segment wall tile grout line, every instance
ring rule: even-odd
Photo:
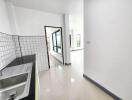
[[[24,36],[10,35],[0,32],[0,58],[1,56],[0,63],[0,70],[7,65],[16,58],[19,57],[21,57],[21,53],[20,50],[21,49],[23,56],[29,55],[36,54],[37,58],[38,58],[37,63],[37,64],[39,68],[39,70],[43,70],[43,64],[44,66],[46,62],[44,62],[45,56],[45,49],[44,44],[45,40],[44,36]],[[21,47],[20,49],[19,43],[20,40]],[[18,39],[19,36],[19,41]]]

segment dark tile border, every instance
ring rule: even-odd
[[[83,77],[98,87],[102,90],[109,95],[115,100],[124,100],[122,99],[111,92],[99,84],[95,81],[84,74],[83,73]]]

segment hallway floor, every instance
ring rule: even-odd
[[[56,67],[61,64],[58,60],[54,59],[56,58],[54,57],[50,54],[50,67]]]
[[[72,64],[71,66],[67,66],[59,65],[56,67],[52,67],[50,70],[39,73],[40,83],[40,100],[114,100],[112,98],[97,87],[88,81],[84,78],[83,79],[82,73],[82,69],[79,70],[81,71],[77,71],[78,68],[82,68],[84,66],[77,65],[83,63],[79,56],[82,56],[77,52],[72,52],[75,53],[70,55],[75,59],[74,60],[72,58]],[[73,57],[75,55],[77,55],[78,53],[78,58]],[[80,53],[81,55],[81,50]],[[78,62],[79,61],[81,62]]]

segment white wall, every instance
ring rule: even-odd
[[[84,5],[84,14],[85,38],[85,47],[84,53],[85,65],[84,74],[85,74],[109,90],[125,100],[131,100],[132,98],[132,46],[132,1],[130,0],[85,0]]]
[[[19,29],[19,35],[32,35],[30,36],[36,35],[34,36],[39,35],[44,35],[44,27],[45,25],[50,26],[59,26],[61,27],[63,25],[62,20],[62,16],[60,14],[56,14],[48,13],[36,10],[30,9],[19,7],[15,7],[16,14],[16,18]]]
[[[63,40],[65,40],[63,43],[65,44],[63,45],[64,47],[63,51],[64,49],[64,63],[66,64],[70,64],[71,62],[70,49],[70,40],[69,36],[70,32],[70,29],[69,24],[70,26],[69,21],[69,14],[64,14],[63,16],[63,20],[64,26],[62,26],[66,29],[62,30],[65,32],[62,32],[66,34],[63,34]]]
[[[69,17],[70,22],[69,20],[70,28],[70,32],[72,40],[71,43],[71,48],[72,50],[81,49],[83,48],[83,31],[84,25],[83,27],[84,22],[83,24],[84,17],[83,19],[83,11],[84,13],[83,9],[84,11],[83,6],[83,0],[77,0],[74,2],[73,0],[69,6],[69,11],[70,9],[69,13],[70,17],[69,15],[70,19]],[[76,39],[75,38],[76,34],[80,34],[81,38],[81,46],[78,48],[76,45]],[[73,6],[74,4],[74,8]]]
[[[0,0],[0,32],[7,33],[7,34],[11,34],[11,31],[8,17],[6,5],[5,0]]]
[[[9,19],[10,29],[11,27],[11,32],[14,36],[15,35],[18,33],[19,33],[19,31],[16,20],[15,12],[15,8],[11,1],[7,0],[6,0],[7,14]]]

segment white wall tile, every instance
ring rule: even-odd
[[[14,38],[10,35],[4,34],[5,33],[0,33],[0,71],[2,69],[6,66],[12,61],[16,58],[15,49],[15,45],[13,39]]]

